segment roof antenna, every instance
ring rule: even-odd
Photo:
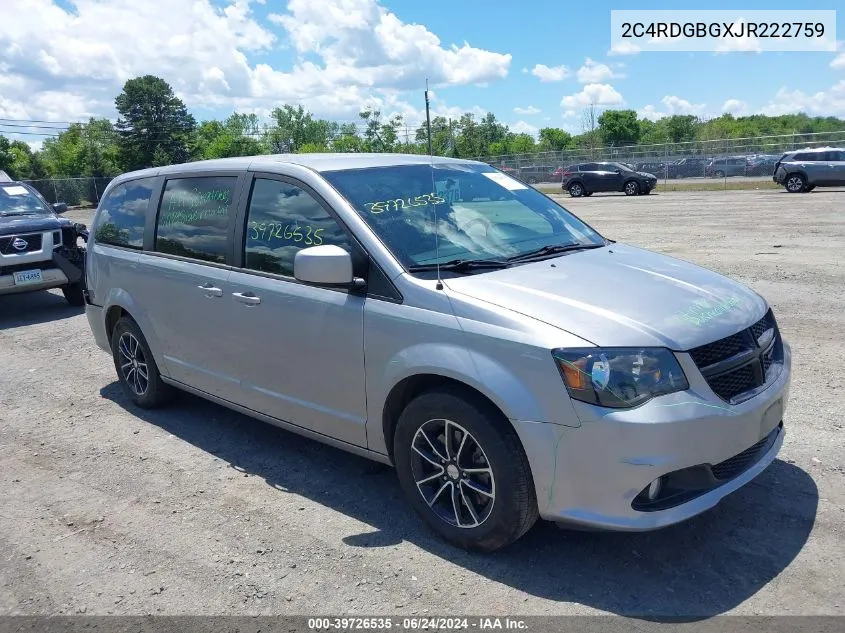
[[[432,195],[437,199],[436,183],[434,177],[433,157],[430,118],[430,108],[428,84],[428,77],[426,77],[425,103],[426,111],[426,119],[428,143],[428,150],[432,182]],[[443,285],[440,272],[439,241],[439,224],[437,214],[437,205],[435,201],[433,205],[433,213],[435,228],[435,243],[436,275],[437,279],[436,290],[443,290]]]

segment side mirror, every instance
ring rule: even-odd
[[[619,168],[617,168],[613,171],[617,174],[621,174],[622,172],[623,171]]]
[[[60,214],[65,213],[68,209],[68,205],[64,202],[52,203],[52,207],[55,213]]]
[[[325,286],[355,288],[363,285],[363,280],[354,278],[353,273],[352,258],[348,252],[336,245],[320,245],[302,249],[296,255],[294,261],[294,276],[297,280],[313,284]]]

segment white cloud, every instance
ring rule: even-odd
[[[564,80],[571,75],[571,71],[566,66],[562,65],[551,67],[542,64],[538,64],[531,70],[531,74],[537,77],[543,82],[555,82]]]
[[[577,78],[580,83],[599,83],[617,77],[616,73],[608,65],[597,62],[588,57],[586,58],[583,66],[578,69],[577,73]]]
[[[729,113],[738,116],[746,114],[748,110],[748,104],[742,100],[736,99],[729,99],[722,105],[722,113]]]
[[[694,104],[689,101],[673,95],[666,95],[660,100],[665,108],[660,110],[652,105],[648,105],[640,109],[637,113],[640,118],[656,121],[667,116],[676,115],[701,115],[706,108],[706,104]]]
[[[813,94],[807,94],[800,90],[789,90],[782,88],[778,91],[773,99],[761,109],[761,113],[770,116],[802,112],[812,115],[823,116],[845,116],[845,80],[841,80],[827,91],[819,91]]]
[[[517,133],[526,133],[536,138],[539,130],[536,126],[530,124],[524,121],[520,120],[515,123],[508,126],[511,131]]]
[[[611,48],[607,53],[608,56],[629,55],[634,55],[640,53],[640,48],[634,44],[625,41],[614,43]]]
[[[564,97],[561,102],[561,106],[569,110],[586,107],[592,104],[599,106],[619,105],[624,104],[624,100],[621,94],[609,84],[591,83],[584,86],[581,92]]]
[[[513,112],[519,115],[530,115],[537,114],[541,112],[541,110],[537,108],[532,105],[525,107],[515,107]]]
[[[838,54],[830,63],[830,67],[839,70],[845,70],[845,41],[837,41],[837,51],[843,51]]]
[[[94,114],[113,116],[113,101],[127,78],[150,73],[166,79],[190,108],[261,111],[285,102],[302,104],[321,116],[355,116],[361,104],[374,95],[387,102],[389,94],[420,88],[428,76],[432,86],[485,84],[507,76],[512,55],[476,48],[467,43],[446,45],[423,25],[406,23],[375,0],[289,0],[286,13],[272,15],[263,23],[252,13],[252,0],[225,0],[229,4],[220,9],[210,0],[77,0],[69,10],[61,0],[4,0],[0,24],[0,117],[72,120]],[[275,49],[290,47],[297,55],[291,67],[274,68],[269,56]]]

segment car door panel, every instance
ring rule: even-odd
[[[232,289],[226,299],[235,311],[243,357],[240,368],[241,399],[245,407],[360,447],[366,447],[366,403],[364,361],[364,296],[341,290],[318,287],[293,280],[293,260],[299,248],[326,243],[347,244],[345,230],[339,226],[327,205],[301,182],[275,175],[256,174],[240,211],[238,223],[244,227],[238,245],[240,266],[229,278]]]
[[[149,323],[157,339],[167,342],[162,355],[168,377],[218,397],[230,400],[236,399],[240,391],[237,367],[240,351],[235,334],[231,328],[232,314],[225,296],[232,290],[228,284],[232,259],[232,230],[238,202],[246,172],[195,172],[187,176],[171,176],[165,180],[159,207],[145,229],[145,252],[138,258],[139,282],[134,286],[137,303],[146,306]]]

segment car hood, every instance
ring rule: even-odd
[[[627,245],[617,243],[604,248],[575,252],[562,256],[505,269],[443,280],[451,291],[509,309],[560,328],[600,346],[662,346],[681,351],[731,335],[760,319],[768,309],[765,300],[752,290],[724,276],[687,262]]]
[[[13,215],[11,216],[0,216],[0,236],[54,230],[72,224],[69,220],[48,215],[47,216],[23,215]]]
[[[654,174],[646,172],[637,172],[638,175],[645,178],[650,179],[657,179],[657,178]]]

